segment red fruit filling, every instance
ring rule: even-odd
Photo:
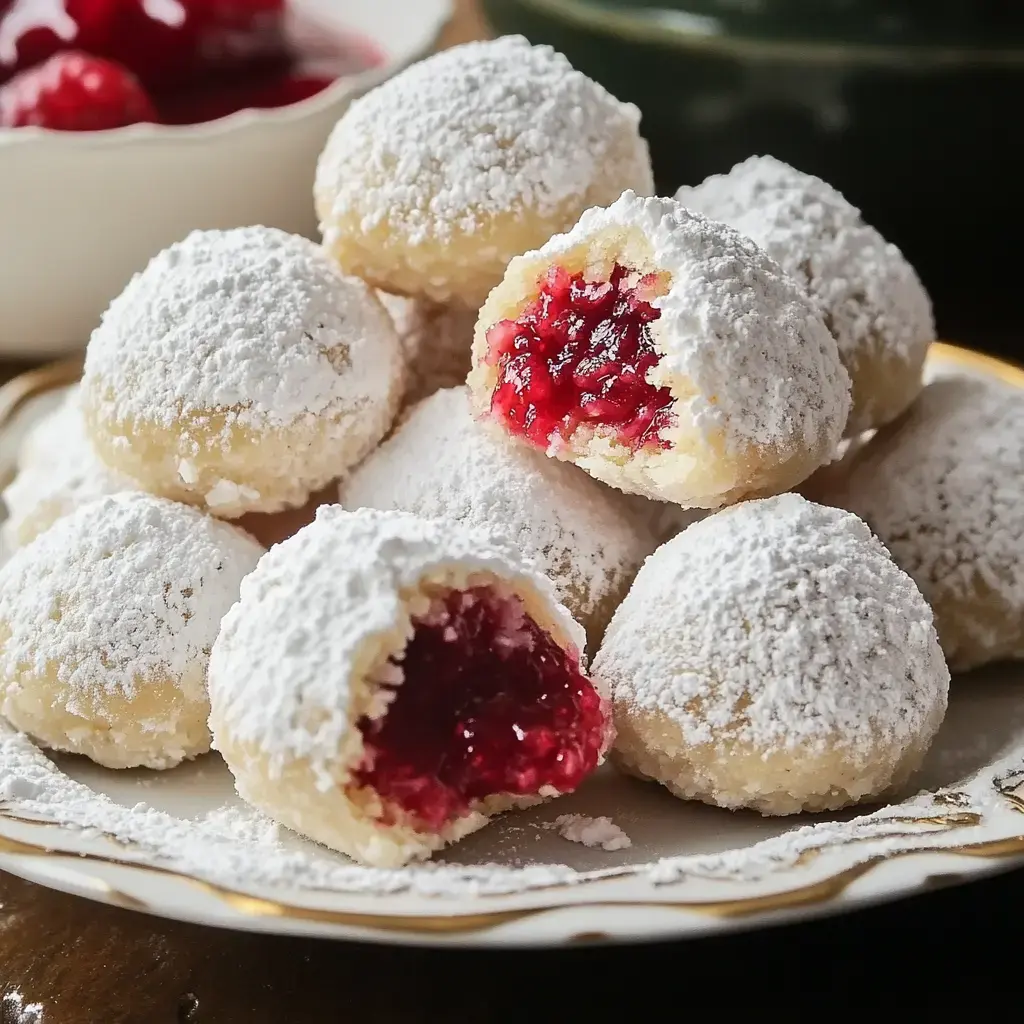
[[[332,81],[380,65],[385,57],[371,42],[291,14],[284,0],[8,0],[0,0],[0,82],[58,54],[73,50],[119,64],[134,76],[148,92],[157,111],[154,119],[167,124],[188,124],[212,120],[242,109],[280,107],[299,102],[325,89]],[[85,115],[77,126],[46,123],[43,116],[29,115],[18,124],[37,124],[81,131],[93,126]]]
[[[647,445],[669,447],[659,434],[672,421],[670,390],[649,384],[646,373],[660,360],[651,339],[650,326],[661,314],[650,302],[662,292],[658,274],[642,275],[616,263],[607,282],[588,281],[582,273],[573,275],[556,266],[539,282],[539,294],[515,320],[500,321],[487,331],[487,363],[498,368],[498,380],[491,397],[491,411],[510,431],[543,449],[568,439],[581,424],[611,428],[617,441],[635,450]]]
[[[579,667],[577,653],[564,650],[526,614],[519,599],[482,586],[464,591],[445,591],[434,598],[428,613],[414,621],[414,633],[402,655],[392,661],[401,678],[383,718],[359,720],[365,748],[363,764],[352,774],[355,785],[374,789],[385,806],[384,822],[392,823],[397,808],[433,832],[470,810],[474,802],[494,794],[534,795],[548,786],[565,793],[574,789],[597,765],[606,729],[599,695]]]

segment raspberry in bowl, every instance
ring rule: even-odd
[[[316,160],[329,132],[351,99],[431,50],[450,13],[450,0],[271,0],[0,0],[0,309],[0,355],[35,358],[80,350],[104,308],[148,257],[197,228],[227,228],[257,223],[313,237],[317,225],[309,191]]]

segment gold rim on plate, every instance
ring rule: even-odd
[[[735,919],[823,904],[840,897],[848,887],[884,863],[918,854],[938,853],[1001,861],[1024,856],[1024,834],[955,846],[937,844],[868,857],[820,880],[771,893],[714,900],[663,901],[643,900],[567,902],[556,900],[527,908],[433,915],[373,914],[307,907],[248,894],[169,868],[100,854],[61,850],[48,841],[36,842],[0,835],[0,850],[10,871],[39,861],[63,859],[59,874],[78,894],[126,908],[162,915],[164,910],[73,866],[94,863],[177,879],[220,901],[238,920],[283,919],[296,922],[332,925],[373,932],[414,935],[471,935],[557,910],[576,908],[660,908]],[[82,358],[72,358],[23,373],[0,387],[0,429],[28,402],[51,390],[74,384],[81,374]],[[1024,368],[1012,362],[949,343],[935,342],[930,353],[943,363],[996,378],[1024,390]],[[951,812],[946,815],[905,820],[909,826],[932,825],[942,832],[980,824],[978,814]],[[1024,813],[1024,799],[1016,793],[1017,775],[1012,778],[994,780],[996,790],[1016,812]],[[52,832],[65,830],[59,823],[20,818],[0,809],[0,817],[24,826],[35,826]],[[603,932],[583,932],[568,936],[563,942],[600,942],[615,938]],[[957,793],[938,792],[935,802],[957,807]],[[45,871],[28,875],[44,884]],[[827,850],[827,846],[812,852],[815,856]]]

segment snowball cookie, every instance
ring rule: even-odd
[[[341,276],[314,242],[273,229],[252,226],[228,231],[197,231],[156,256],[110,306],[88,344],[82,388],[86,421],[96,452],[108,466],[137,480],[144,490],[203,507],[223,518],[304,505],[309,496],[363,458],[388,430],[399,402],[403,375],[402,355],[393,324],[371,289],[358,280]]]
[[[210,682],[214,743],[232,770],[240,796],[288,827],[366,864],[391,868],[422,857],[482,827],[493,814],[573,790],[603,759],[610,737],[610,710],[605,696],[583,672],[583,631],[559,603],[548,580],[526,565],[509,544],[457,523],[421,520],[407,514],[324,506],[313,523],[270,551],[243,585],[240,601],[227,615],[211,659]]]
[[[926,602],[861,519],[789,494],[742,504],[693,524],[648,559],[611,623],[593,667],[594,675],[611,686],[617,731],[617,760],[628,772],[663,783],[675,795],[728,808],[752,808],[769,815],[837,809],[901,786],[919,765],[945,714],[949,678]]]
[[[76,383],[59,389],[46,396],[55,404],[26,430],[18,447],[16,463],[18,469],[47,466],[67,457],[68,444],[84,439],[85,434],[80,401],[80,385]]]
[[[658,542],[644,522],[636,519],[622,494],[601,486],[580,470],[519,445],[512,445],[494,424],[475,422],[464,387],[439,391],[413,408],[394,434],[340,486],[340,500],[343,507],[409,511],[426,518],[452,519],[505,535],[553,581],[559,598],[582,625],[595,646],[644,558],[654,550]]]
[[[797,170],[770,156],[754,156],[736,165],[728,174],[711,176],[698,186],[681,188],[675,196],[687,207],[729,224],[758,244],[808,291],[837,341],[841,358],[852,379],[853,404],[846,430],[851,436],[891,421],[909,406],[922,387],[922,369],[935,329],[930,299],[914,269],[896,246],[886,241],[840,193],[820,179]]]
[[[410,406],[441,389],[463,385],[471,366],[471,353],[476,311],[438,305],[424,300],[378,292],[379,297],[392,318],[399,336],[406,363],[406,389],[402,404]]]
[[[209,654],[223,616],[237,598],[241,579],[255,567],[263,549],[242,531],[188,507],[141,493],[100,498],[65,517],[12,557],[0,570],[0,710],[10,723],[49,748],[81,754],[109,768],[168,768],[210,749],[206,673]]]
[[[830,457],[843,432],[850,404],[850,384],[835,343],[806,294],[759,249],[730,228],[692,213],[672,199],[640,198],[629,191],[607,209],[589,209],[571,231],[516,259],[482,308],[476,328],[470,386],[478,411],[498,422],[512,436],[582,468],[619,489],[688,507],[715,508],[753,494],[788,490]]]
[[[570,65],[565,57],[546,46],[531,46],[523,37],[514,36],[453,47],[412,66],[352,103],[332,132],[317,166],[314,193],[324,244],[343,269],[387,291],[477,310],[512,256],[542,244],[549,236],[572,225],[587,207],[608,204],[629,188],[650,194],[654,185],[647,146],[639,134],[639,110],[618,100]]]
[[[830,488],[823,498],[862,517],[891,551],[896,562],[912,576],[931,605],[946,658],[956,672],[1005,658],[1024,658],[1024,394],[997,382],[949,378],[929,384],[908,414],[857,449],[829,478]]]
[[[26,437],[19,453],[19,467],[14,478],[0,495],[6,515],[0,530],[0,549],[5,555],[28,543],[63,516],[100,497],[139,489],[134,481],[106,467],[95,454],[86,434],[76,386],[54,410],[46,415]]]

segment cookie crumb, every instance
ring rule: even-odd
[[[595,818],[578,814],[560,815],[555,822],[561,837],[570,841],[580,843],[588,847],[600,847],[608,852],[632,847],[632,842],[628,835],[608,817],[602,816]]]

